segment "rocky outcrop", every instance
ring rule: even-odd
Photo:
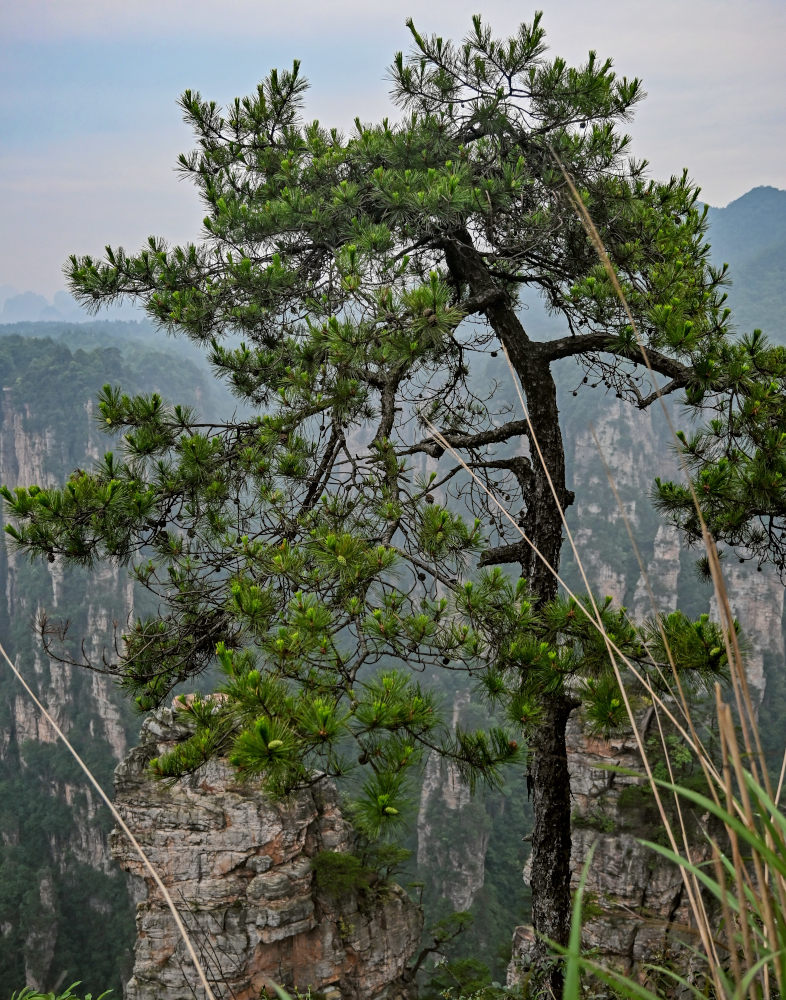
[[[24,943],[24,957],[25,979],[27,983],[38,984],[45,980],[52,964],[57,936],[57,917],[55,903],[55,888],[52,872],[45,870],[40,873],[38,885],[38,898],[39,908],[36,921],[29,930]]]
[[[582,729],[580,717],[571,719],[569,760],[574,811],[571,864],[575,888],[592,846],[595,850],[585,889],[584,947],[594,950],[606,963],[630,972],[639,964],[669,955],[680,941],[680,933],[693,922],[679,869],[638,841],[643,837],[658,841],[663,829],[652,794],[644,780],[609,768],[622,768],[640,773],[642,769],[637,743],[632,733],[608,740],[589,737]],[[639,732],[646,741],[653,713],[646,711],[640,715]],[[693,853],[693,861],[699,864],[703,841],[697,838]]]
[[[420,872],[451,872],[453,877],[440,880],[441,893],[456,911],[468,911],[484,884],[486,855],[489,837],[488,829],[478,819],[469,787],[453,764],[440,759],[436,753],[432,753],[427,760],[421,785],[417,829],[417,861]]]
[[[708,610],[718,619],[711,586],[698,580],[695,563],[701,552],[686,550],[678,531],[657,515],[649,498],[655,478],[682,479],[670,429],[659,406],[641,412],[629,405],[608,400],[600,407],[598,398],[588,397],[581,401],[565,400],[566,432],[566,461],[577,500],[567,513],[574,526],[574,538],[593,591],[629,608],[637,621],[681,608],[694,615]],[[747,674],[754,699],[760,703],[766,689],[765,661],[782,669],[784,658],[784,585],[768,565],[758,571],[754,561],[739,562],[736,555],[729,552],[722,564],[732,610],[740,622],[745,639]],[[643,573],[629,541],[620,505],[624,510],[644,564]],[[684,414],[670,402],[673,426],[684,427]],[[567,572],[570,583],[584,590],[574,565]],[[612,491],[601,457],[608,467],[617,496]],[[572,564],[567,544],[564,560]]]
[[[351,852],[353,832],[339,811],[335,789],[323,781],[280,802],[273,802],[251,784],[244,784],[224,760],[216,759],[191,776],[164,784],[152,778],[146,765],[189,732],[167,709],[158,711],[144,723],[140,743],[116,770],[116,805],[177,903],[210,979],[220,985],[217,996],[251,1000],[271,981],[306,992],[308,987],[340,1000],[407,1000],[415,994],[407,978],[407,964],[418,943],[422,927],[421,911],[397,885],[353,890],[337,898],[318,886],[311,861],[322,852]],[[111,851],[122,867],[139,879],[135,962],[126,1000],[183,1000],[196,980],[170,913],[132,846],[115,830]]]
[[[657,841],[663,832],[656,805],[644,779],[623,771],[642,772],[638,745],[632,732],[607,740],[587,735],[579,714],[570,718],[567,735],[573,816],[571,867],[573,886],[575,890],[592,847],[594,854],[585,885],[582,944],[598,961],[630,973],[647,962],[673,955],[683,942],[685,930],[691,923],[691,914],[679,869],[639,841],[643,837]],[[508,985],[519,983],[522,971],[529,966],[534,942],[532,927],[522,926],[515,930],[512,959],[508,969]],[[654,718],[648,709],[639,715],[639,732],[645,741]],[[692,855],[695,863],[702,862],[703,838],[698,838]]]

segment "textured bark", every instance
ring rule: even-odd
[[[566,745],[566,726],[570,713],[578,703],[562,695],[547,700],[543,719],[535,732],[531,745],[533,754],[531,767],[535,823],[532,837],[531,872],[533,926],[537,935],[535,947],[536,963],[542,963],[546,957],[545,939],[567,944],[569,933],[571,909],[570,887],[571,825],[570,783]],[[561,969],[555,967],[549,971],[550,987],[559,997],[562,984]]]
[[[522,572],[540,601],[548,601],[557,595],[557,581],[553,571],[559,567],[562,538],[562,520],[559,507],[566,508],[574,497],[566,490],[564,451],[556,395],[556,386],[548,363],[530,355],[525,365],[517,370],[527,401],[531,425],[532,483],[528,497],[524,529],[535,548],[528,547],[522,562]],[[540,449],[543,461],[538,456],[535,441]]]
[[[555,997],[562,993],[562,966],[547,962],[550,941],[567,946],[570,929],[571,897],[570,871],[571,839],[570,780],[567,763],[566,726],[570,712],[580,703],[563,695],[546,698],[544,716],[531,738],[534,826],[532,841],[532,919],[536,936],[534,953],[536,962]],[[562,518],[554,494],[563,510],[574,498],[566,489],[564,450],[556,397],[556,388],[548,362],[536,359],[517,370],[526,396],[533,433],[531,437],[533,481],[524,528],[537,550],[527,547],[527,558],[522,561],[522,572],[541,602],[556,597],[557,581],[553,571],[559,568],[562,539]],[[534,440],[539,446],[543,461],[537,456]]]
[[[531,542],[504,547],[494,554],[497,561],[517,561],[537,600],[544,602],[556,597],[557,583],[554,571],[559,567],[563,527],[560,509],[571,505],[574,496],[566,488],[564,451],[555,384],[550,365],[554,358],[548,354],[548,346],[530,340],[517,314],[514,300],[507,294],[492,296],[495,281],[467,232],[457,234],[445,246],[446,262],[459,283],[466,283],[476,298],[486,297],[485,316],[504,347],[526,398],[529,420],[522,432],[529,439],[531,471],[527,484],[523,529]],[[545,714],[530,743],[534,801],[535,827],[532,842],[532,879],[533,923],[536,933],[535,960],[554,995],[561,994],[562,974],[558,965],[547,970],[547,939],[566,946],[569,935],[571,901],[570,888],[570,787],[565,736],[566,722],[577,702],[561,694],[546,699]]]

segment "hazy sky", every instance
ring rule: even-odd
[[[519,2],[447,0],[407,3],[371,0],[141,0],[0,0],[0,178],[4,197],[0,230],[0,284],[50,295],[64,285],[60,270],[68,253],[99,253],[106,242],[135,250],[152,233],[177,242],[196,237],[203,213],[189,186],[177,180],[173,168],[178,153],[190,149],[191,139],[174,101],[187,86],[222,103],[250,92],[272,66],[287,67],[298,57],[312,85],[306,113],[329,125],[348,126],[356,115],[370,121],[390,112],[385,71],[395,51],[410,45],[404,21],[411,13],[421,31],[460,38],[479,9],[498,35],[508,32],[537,8]],[[724,205],[758,184],[786,187],[785,101],[786,97],[786,1],[777,0],[541,0],[550,50],[577,64],[591,48],[613,59],[618,74],[642,77],[648,95],[631,126],[636,155],[648,158],[654,176],[667,176],[687,166],[709,204]]]

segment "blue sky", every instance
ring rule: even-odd
[[[368,121],[390,112],[384,71],[396,50],[409,46],[404,20],[411,13],[421,30],[459,38],[478,8],[499,35],[507,33],[535,10],[521,3],[433,0],[406,5],[385,0],[292,0],[286,5],[263,0],[27,0],[0,0],[0,176],[5,194],[0,245],[0,285],[51,295],[64,285],[60,269],[68,253],[98,253],[106,242],[136,249],[151,232],[179,242],[196,236],[202,214],[194,194],[173,173],[177,154],[190,148],[190,137],[174,101],[187,86],[223,103],[251,91],[271,66],[287,66],[298,57],[313,85],[306,112],[330,125],[348,126],[356,114]],[[650,160],[654,176],[667,176],[687,166],[710,203],[722,206],[760,183],[785,188],[786,3],[781,0],[659,0],[555,0],[541,3],[551,53],[582,62],[590,48],[612,58],[619,74],[642,77],[648,95],[631,126],[635,153]]]

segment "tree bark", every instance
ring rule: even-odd
[[[569,940],[571,909],[570,883],[571,833],[570,785],[565,737],[568,718],[577,702],[563,695],[550,697],[546,701],[543,719],[537,727],[530,743],[533,790],[534,825],[531,856],[532,920],[536,936],[535,967],[539,977],[548,983],[555,997],[561,997],[563,979],[561,964],[548,962],[549,952],[546,939],[565,945]]]
[[[543,602],[555,598],[558,588],[555,572],[559,568],[563,528],[560,508],[565,509],[572,501],[573,495],[566,490],[564,450],[556,394],[556,387],[549,364],[537,357],[535,350],[529,350],[526,364],[520,367],[514,363],[528,406],[531,430],[528,434],[530,441],[532,480],[528,498],[524,530],[533,544],[522,563],[522,571],[534,594]],[[538,455],[538,447],[543,458],[543,463]]]
[[[514,300],[508,295],[492,295],[496,283],[467,232],[458,233],[444,245],[446,261],[458,283],[466,283],[474,297],[486,297],[485,317],[505,349],[518,378],[526,400],[529,418],[523,432],[529,438],[532,475],[527,493],[524,530],[534,547],[512,545],[510,559],[521,562],[522,573],[539,602],[547,602],[557,595],[556,571],[559,567],[563,528],[560,507],[567,508],[574,498],[566,488],[564,450],[554,378],[546,345],[530,340],[516,312]],[[531,853],[533,926],[536,933],[535,978],[557,997],[561,996],[563,978],[560,963],[550,962],[547,939],[565,947],[569,939],[571,905],[570,882],[571,835],[570,791],[565,734],[568,717],[578,703],[565,694],[544,697],[544,717],[532,735],[530,745],[535,821]]]
[[[534,821],[531,857],[532,919],[536,939],[534,988],[541,982],[555,998],[562,995],[563,976],[561,963],[551,961],[548,940],[565,946],[569,941],[571,909],[571,826],[570,781],[567,763],[566,726],[570,713],[579,703],[563,693],[544,698],[544,715],[530,739]],[[522,572],[540,601],[547,601],[556,596],[558,587],[555,572],[559,567],[563,530],[560,505],[564,511],[574,497],[566,490],[564,449],[554,382],[549,362],[533,356],[536,350],[530,350],[527,365],[517,370],[527,402],[532,429],[530,437],[533,484],[526,517],[525,530],[543,558],[527,546],[527,558],[522,561]],[[544,462],[537,456],[536,439]]]

